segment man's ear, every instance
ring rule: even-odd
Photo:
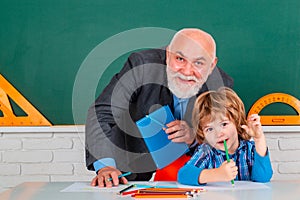
[[[212,72],[216,66],[218,61],[218,59],[219,58],[215,57],[211,65],[210,69],[210,73],[212,73]]]
[[[169,46],[167,46],[166,49],[166,63],[168,66],[170,55],[168,54],[170,54],[169,50]]]

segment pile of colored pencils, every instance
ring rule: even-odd
[[[145,189],[141,189],[125,192],[121,193],[121,195],[130,195],[135,198],[186,198],[193,197],[197,195],[201,192],[204,192],[205,190],[201,188],[197,189],[193,188],[143,188]]]

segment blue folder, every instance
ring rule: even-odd
[[[188,150],[188,146],[184,143],[175,143],[168,139],[168,134],[166,134],[163,128],[167,124],[172,121],[174,121],[174,117],[168,105],[166,105],[153,112],[146,116],[136,122],[136,124],[141,134],[156,165],[158,169],[160,169],[168,165],[184,154]]]

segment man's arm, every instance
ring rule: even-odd
[[[137,64],[137,56],[131,55],[128,59],[121,71],[113,76],[110,82],[96,100],[89,108],[86,123],[86,164],[89,170],[94,170],[93,163],[99,159],[104,158],[114,158],[118,164],[118,160],[116,154],[118,149],[126,149],[125,138],[128,133],[132,132],[132,123],[129,123],[131,118],[129,111],[129,104],[131,96],[135,92],[132,88],[136,85],[136,76],[141,74],[135,74],[131,72],[135,64]],[[126,79],[122,78],[125,74],[128,78]]]
[[[96,173],[98,173],[99,170],[107,166],[110,166],[116,168],[116,164],[114,159],[112,158],[104,158],[100,159],[94,162],[93,165],[94,168]]]
[[[143,85],[145,69],[150,70],[146,76],[151,78],[151,74],[155,74],[155,79],[160,74],[161,70],[166,70],[161,65],[149,67],[142,66],[143,60],[138,54],[132,54],[120,72],[114,76],[108,86],[104,89],[102,93],[88,111],[88,115],[86,125],[86,164],[89,170],[94,170],[93,163],[102,158],[113,158],[116,162],[117,168],[123,171],[135,171],[139,172],[147,171],[147,173],[136,174],[135,179],[145,180],[151,177],[151,168],[153,172],[153,162],[141,137],[135,124],[135,120],[137,120],[139,116],[132,117],[131,113],[129,113],[130,105],[131,103],[133,105],[135,116],[137,111],[141,113],[141,117],[144,113],[142,107],[135,108],[135,99],[139,98],[139,88]],[[145,170],[141,170],[141,167],[134,169],[138,166],[144,166]],[[151,97],[148,101],[152,101]],[[149,79],[151,84],[152,79]],[[150,160],[152,164],[149,164]]]

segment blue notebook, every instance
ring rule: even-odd
[[[156,165],[158,169],[160,169],[166,166],[174,161],[181,156],[188,150],[188,146],[184,143],[175,143],[168,139],[168,136],[163,129],[168,122],[174,121],[174,117],[168,105],[166,105],[153,112],[141,119],[136,122],[136,124],[141,134]]]

